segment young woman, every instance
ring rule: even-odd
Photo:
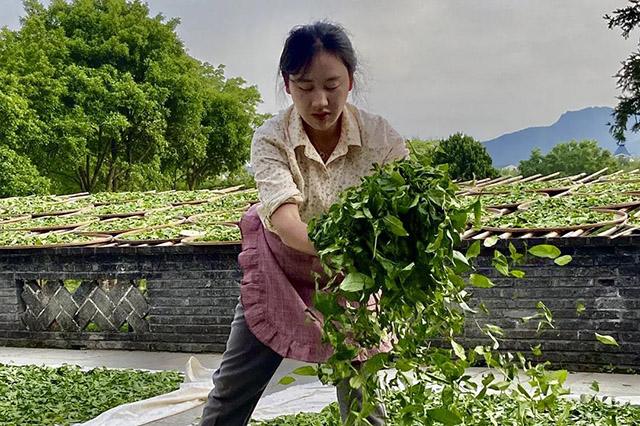
[[[326,361],[332,349],[321,342],[321,323],[313,309],[312,296],[315,289],[313,273],[322,271],[316,252],[307,235],[307,222],[338,200],[338,194],[345,188],[359,184],[361,177],[371,173],[373,163],[383,164],[408,155],[403,138],[381,117],[367,113],[346,102],[352,88],[358,60],[349,38],[340,26],[325,21],[293,28],[286,41],[280,60],[280,72],[286,89],[294,104],[256,130],[253,138],[251,155],[260,201],[245,214],[241,222],[243,241],[239,262],[243,270],[241,285],[241,302],[237,306],[223,361],[213,377],[214,385],[203,410],[201,426],[238,426],[247,424],[262,393],[284,357],[314,363]],[[345,381],[336,388],[343,422],[347,417],[351,400],[361,398]],[[368,419],[372,425],[384,425],[384,407],[380,407]]]

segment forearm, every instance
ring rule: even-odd
[[[307,228],[307,224],[302,221],[299,214],[298,207],[296,204],[283,204],[271,215],[271,224],[275,232],[281,239],[284,244],[299,251],[312,255],[317,255],[315,248],[308,237]]]

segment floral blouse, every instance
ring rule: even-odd
[[[309,139],[303,127],[302,119],[293,105],[267,121],[255,132],[251,147],[251,161],[259,194],[260,203],[258,213],[265,227],[272,231],[270,219],[274,211],[284,203],[297,203],[302,221],[306,223],[313,217],[324,212],[337,201],[339,193],[346,188],[360,183],[361,177],[372,173],[373,163],[385,164],[397,158],[406,158],[409,154],[405,141],[383,118],[346,104],[342,117],[340,138],[333,152],[325,164]]]

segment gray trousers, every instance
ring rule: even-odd
[[[200,426],[243,426],[247,425],[256,406],[267,385],[284,358],[262,343],[251,333],[246,324],[242,304],[238,303],[233,321],[231,325],[231,331],[220,367],[213,375],[214,387],[208,396],[200,421]],[[350,391],[348,379],[337,385],[337,397],[341,412],[342,422],[346,420],[349,410],[349,406],[354,397],[361,401],[361,393],[357,391]],[[370,415],[367,419],[372,426],[384,426],[386,415],[384,407],[378,407],[374,414]]]

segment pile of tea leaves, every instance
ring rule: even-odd
[[[166,372],[152,373],[144,371],[124,370],[112,370],[104,368],[97,368],[86,371],[74,366],[64,366],[55,368],[42,366],[20,366],[0,364],[0,425],[65,425],[88,421],[103,412],[116,406],[145,399],[178,389],[183,380],[179,372]]]

